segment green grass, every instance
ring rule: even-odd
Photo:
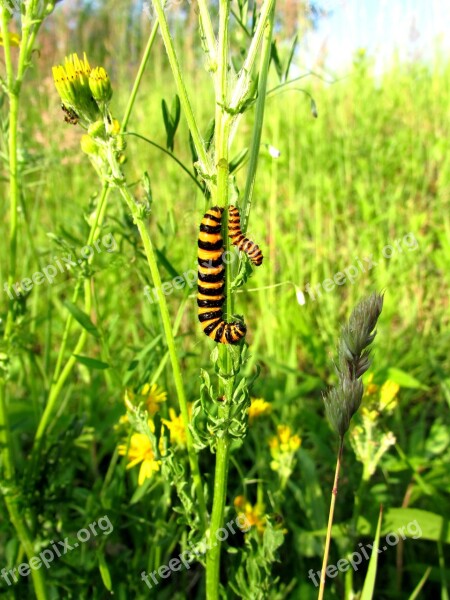
[[[232,454],[226,520],[234,517],[233,498],[244,493],[253,504],[262,498],[267,513],[281,515],[286,533],[271,573],[280,580],[271,586],[270,598],[316,598],[317,591],[308,578],[308,569],[319,571],[338,441],[325,420],[321,393],[335,381],[331,363],[340,326],[358,300],[373,291],[385,291],[385,302],[373,350],[375,383],[395,379],[401,386],[396,411],[379,419],[379,431],[393,431],[398,442],[383,458],[374,476],[360,492],[361,513],[360,536],[353,542],[345,525],[351,523],[355,490],[359,489],[362,467],[347,440],[337,505],[330,564],[352,552],[358,541],[373,542],[380,502],[386,511],[406,506],[449,518],[449,321],[450,227],[449,88],[450,64],[442,57],[434,71],[419,62],[406,65],[393,62],[390,70],[375,80],[369,60],[360,56],[346,77],[328,85],[311,75],[300,83],[314,98],[320,117],[313,119],[308,98],[296,90],[268,97],[262,141],[281,150],[277,161],[261,150],[249,234],[262,248],[266,259],[235,299],[235,311],[245,316],[251,353],[243,371],[249,376],[262,368],[251,394],[273,403],[272,417],[255,421],[242,448]],[[17,353],[10,367],[9,412],[19,472],[23,474],[26,508],[32,508],[36,521],[29,524],[44,548],[52,540],[61,540],[107,513],[114,524],[114,533],[99,544],[87,545],[52,565],[46,575],[58,598],[107,598],[98,570],[98,555],[109,565],[115,598],[203,598],[203,569],[198,564],[167,579],[153,596],[139,577],[142,570],[153,571],[179,553],[177,544],[187,533],[171,508],[179,503],[168,483],[157,477],[136,500],[137,472],[125,472],[125,462],[114,453],[123,436],[113,427],[124,412],[124,388],[136,388],[154,378],[169,394],[160,414],[168,418],[168,406],[178,409],[157,306],[149,304],[142,293],[150,278],[139,236],[117,191],[111,193],[104,231],[113,233],[119,250],[95,256],[92,318],[101,337],[90,337],[82,354],[109,363],[109,370],[94,370],[78,363],[63,390],[58,413],[46,438],[42,460],[30,476],[29,455],[68,313],[63,301],[71,298],[77,274],[61,273],[53,283],[34,288],[12,339]],[[52,233],[80,250],[86,244],[91,196],[101,190],[88,158],[79,151],[79,130],[65,124],[49,77],[51,64],[44,53],[25,85],[20,140],[24,211],[19,220],[19,278],[28,277],[66,252],[47,234]],[[138,182],[145,170],[150,175],[153,200],[149,226],[159,255],[162,280],[166,281],[195,267],[197,230],[206,204],[197,187],[168,156],[129,135],[125,169],[129,182]],[[408,599],[429,565],[432,569],[421,596],[447,598],[445,587],[450,575],[443,558],[450,542],[444,526],[441,548],[423,513],[417,517],[424,533],[422,540],[408,540],[380,555],[375,597]],[[172,318],[182,311],[177,341],[188,402],[199,398],[199,368],[208,368],[212,345],[198,326],[194,286],[185,305],[183,290],[167,297]],[[160,100],[171,102],[175,91],[161,47],[153,55],[128,129],[166,145]],[[280,492],[277,474],[270,469],[268,441],[280,423],[289,425],[303,438],[295,469],[285,490]],[[134,74],[123,51],[127,44],[121,40],[116,56],[105,61],[114,86],[113,112],[122,115]],[[317,284],[372,254],[378,266],[311,302],[304,287]],[[206,74],[198,65],[186,74],[203,135],[214,106]],[[0,524],[0,568],[26,561],[7,517]],[[412,232],[419,247],[384,258],[381,249]],[[234,142],[232,156],[249,145],[253,112],[247,112]],[[191,168],[187,129],[183,119],[175,142],[175,154]],[[237,554],[223,552],[222,582],[232,581],[237,567]],[[200,464],[211,499],[213,460],[207,449],[200,454]],[[344,574],[326,584],[329,598],[344,598]],[[22,577],[14,592],[1,582],[9,598],[30,597],[28,580]],[[2,204],[0,226],[3,239],[7,237],[8,203]],[[355,589],[362,589],[368,561],[353,576]],[[230,536],[227,547],[243,550],[244,536]],[[0,285],[8,278],[5,251],[0,260]],[[6,163],[2,163],[2,198],[7,198]],[[72,350],[80,333],[77,325],[68,340]],[[2,103],[3,154],[7,107]],[[245,186],[244,169],[236,174],[240,191]],[[304,290],[306,305],[300,305],[295,291]],[[8,297],[1,291],[3,321]],[[279,83],[271,70],[269,88]],[[401,576],[396,564],[401,558],[404,570]],[[140,196],[138,184],[130,190]],[[68,51],[84,50],[70,45]]]

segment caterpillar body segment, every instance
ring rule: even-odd
[[[240,217],[239,210],[234,206],[229,206],[228,234],[233,245],[237,246],[239,250],[246,253],[251,261],[256,266],[261,266],[263,259],[263,254],[259,247],[242,233],[240,223]]]

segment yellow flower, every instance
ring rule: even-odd
[[[259,504],[251,505],[244,496],[240,495],[235,498],[234,503],[239,518],[244,522],[242,526],[238,524],[239,527],[245,531],[250,527],[257,527],[258,532],[262,533],[266,525],[266,518],[264,512],[264,505]]]
[[[69,112],[72,116],[80,119],[85,126],[100,119],[101,116],[99,107],[92,94],[89,84],[90,80],[91,69],[85,53],[82,60],[75,53],[65,58],[64,65],[53,66],[52,70],[55,86],[61,98],[65,112]]]
[[[269,442],[270,453],[273,459],[270,463],[271,469],[278,472],[283,489],[287,482],[292,473],[295,458],[295,454],[301,444],[301,439],[297,434],[293,435],[290,427],[286,425],[277,425],[277,435],[271,438]]]
[[[365,390],[364,395],[370,396],[371,395],[375,395],[378,390],[379,386],[373,383],[372,383],[374,375],[375,374],[371,373],[370,374],[365,385]]]
[[[21,38],[20,37],[17,33],[9,33],[6,35],[8,35],[10,46],[19,46]],[[3,34],[0,34],[0,45],[4,46],[4,38]]]
[[[147,435],[140,433],[134,433],[131,437],[129,445],[127,444],[123,444],[119,445],[118,450],[120,455],[127,455],[128,460],[130,461],[126,468],[129,469],[141,463],[138,480],[139,485],[142,485],[146,479],[152,477],[153,473],[159,471],[160,467],[161,461],[155,460],[155,455],[150,440]]]
[[[396,397],[399,391],[400,387],[398,384],[388,379],[382,386],[380,392],[380,409],[381,411],[385,410],[389,412],[393,410],[397,404],[398,400]]]
[[[391,412],[397,404],[397,396],[400,386],[396,383],[388,379],[381,387],[370,383],[373,377],[372,373],[368,381],[369,383],[366,390],[365,397],[361,411],[362,416],[373,422],[377,420],[382,412]],[[371,387],[376,389],[370,392],[366,391]]]
[[[109,78],[109,77],[106,71],[103,67],[96,67],[90,72],[89,79],[89,85],[94,98],[97,103],[107,103],[111,100],[113,92]]]
[[[265,401],[261,398],[251,398],[251,404],[248,410],[249,423],[252,424],[254,419],[259,416],[266,415],[271,413],[272,408],[271,404]]]
[[[135,394],[128,388],[125,393],[125,403],[131,401],[137,404],[144,402],[147,410],[152,417],[157,411],[158,413],[160,407],[160,403],[166,401],[167,397],[167,393],[155,383],[152,384],[146,383],[138,394]]]
[[[150,415],[154,415],[160,408],[159,404],[167,400],[167,392],[160,388],[155,382],[151,385],[147,383],[143,387],[140,393],[145,399],[146,407]]]
[[[169,408],[169,412],[170,420],[162,418],[162,423],[169,429],[170,433],[170,439],[173,444],[177,444],[181,446],[186,446],[186,430],[184,424],[183,419],[181,414],[177,416],[175,411],[173,408]],[[190,414],[192,405],[188,405],[189,412]]]
[[[277,455],[280,453],[293,453],[301,446],[301,438],[297,435],[292,435],[292,431],[290,427],[286,425],[277,425],[277,436],[272,437],[269,441],[272,456]]]

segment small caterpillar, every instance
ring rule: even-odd
[[[242,233],[240,225],[240,217],[239,210],[234,206],[229,206],[229,214],[228,229],[229,237],[233,245],[237,246],[239,250],[246,253],[253,264],[257,266],[261,265],[263,260],[263,254],[259,247]]]

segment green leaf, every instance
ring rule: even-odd
[[[421,591],[428,578],[429,574],[431,573],[432,567],[428,567],[425,572],[418,584],[409,598],[409,600],[415,600],[418,598]]]
[[[360,599],[361,600],[371,600],[373,597],[376,579],[378,558],[378,552],[381,528],[382,518],[383,512],[381,506],[380,508],[378,522],[369,565]]]
[[[112,582],[110,572],[106,561],[103,553],[99,553],[98,556],[99,564],[99,568],[102,580],[104,585],[106,589],[110,592],[112,591]]]
[[[271,59],[273,62],[278,76],[280,80],[281,81],[283,77],[283,70],[280,59],[278,53],[276,43],[275,41],[272,42],[271,51]]]
[[[295,52],[297,44],[298,38],[298,34],[296,34],[294,38],[289,57],[287,63],[283,78],[285,82],[288,78],[290,68]]]
[[[208,152],[210,148],[214,138],[215,126],[215,119],[211,119],[207,127],[205,134],[205,147]],[[197,159],[195,160],[198,160],[198,156]]]
[[[173,135],[175,135],[177,129],[180,121],[181,111],[181,106],[179,96],[176,94],[174,99],[172,103],[171,117],[173,130]]]
[[[248,148],[245,148],[240,152],[230,161],[229,166],[229,170],[230,174],[234,172],[241,164],[244,160],[247,155],[248,151]]]
[[[424,510],[412,508],[392,508],[386,512],[383,527],[383,534],[390,532],[403,532],[405,537],[413,539],[422,539],[434,541],[441,541],[450,545],[450,527],[449,521],[440,515]]]
[[[87,356],[79,355],[74,354],[74,355],[80,363],[84,365],[90,369],[99,370],[104,370],[109,368],[109,364],[99,360]]]
[[[99,339],[100,335],[96,327],[92,322],[89,316],[74,304],[67,300],[63,303],[67,308],[76,321],[90,334]]]
[[[404,388],[428,390],[430,388],[423,384],[412,376],[398,368],[391,367],[387,371],[387,378],[391,380],[399,385]]]

